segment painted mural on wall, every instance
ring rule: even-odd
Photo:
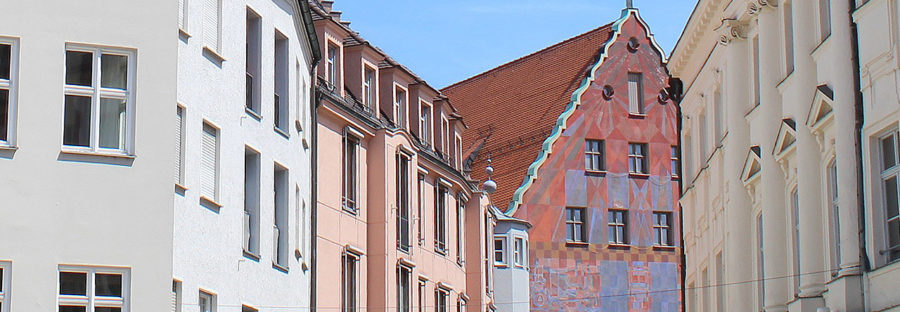
[[[520,205],[511,207],[511,216],[526,220],[534,226],[530,233],[531,289],[531,311],[680,311],[680,234],[678,199],[678,182],[672,171],[672,148],[677,146],[676,106],[672,101],[659,95],[669,82],[661,54],[634,10],[625,10],[617,25],[617,34],[607,44],[605,57],[601,57],[590,80],[577,91],[570,108],[560,117],[563,126],[545,142],[544,152],[539,156],[533,182],[523,187]],[[584,243],[567,242],[566,207],[584,208],[586,218]],[[628,73],[640,73],[642,77],[644,115],[629,114]],[[586,171],[585,139],[604,141],[605,171]],[[646,163],[650,167],[646,175],[629,173],[629,143],[644,143],[649,150]],[[625,211],[627,222],[625,244],[610,244],[609,209]],[[669,246],[654,245],[654,212],[668,214],[671,227]]]

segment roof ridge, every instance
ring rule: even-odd
[[[606,29],[610,29],[615,22],[612,22],[601,26],[569,38],[531,53],[520,57],[502,64],[495,67],[452,84],[440,89],[442,91],[449,89],[466,82],[477,79],[488,74],[511,66],[537,55],[566,45],[574,41],[603,30]]]

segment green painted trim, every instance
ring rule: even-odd
[[[603,53],[597,63],[591,68],[590,75],[584,79],[579,87],[574,91],[570,101],[565,110],[558,118],[550,136],[542,142],[542,149],[536,160],[529,166],[528,171],[520,187],[514,192],[513,197],[507,209],[504,213],[508,216],[512,216],[517,210],[521,203],[523,195],[531,186],[537,177],[536,174],[538,170],[552,152],[552,146],[566,128],[567,121],[581,103],[581,97],[595,79],[595,75],[608,56],[607,52],[610,45],[616,41],[621,32],[621,27],[628,18],[633,15],[642,25],[653,46],[661,56],[663,64],[667,63],[667,58],[664,52],[660,47],[653,36],[648,25],[640,16],[637,9],[631,8],[622,9],[621,17],[615,21],[612,26],[613,34],[603,46]]]

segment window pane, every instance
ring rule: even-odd
[[[889,137],[882,139],[882,146],[883,166],[882,170],[884,170],[893,167],[895,164],[895,158],[894,151],[895,153],[894,142],[894,136],[889,136]]]
[[[895,220],[888,222],[888,228],[889,244],[888,248],[893,247],[900,245],[900,220]]]
[[[97,307],[96,309],[95,307],[95,312],[121,312],[121,308],[115,307]]]
[[[0,89],[0,140],[4,141],[8,141],[8,121],[9,115],[8,111],[9,107],[9,91],[4,89]]]
[[[79,295],[84,296],[86,295],[87,281],[87,273],[69,272],[60,272],[60,295]]]
[[[113,55],[103,54],[101,57],[101,86],[107,88],[127,89],[127,56],[121,55]]]
[[[10,79],[11,57],[11,46],[7,44],[0,44],[0,79]]]
[[[126,104],[125,100],[119,99],[112,99],[102,98],[100,102],[100,147],[107,148],[124,149],[124,142],[126,127],[125,121],[126,109]]]
[[[66,84],[73,85],[92,86],[92,62],[93,56],[91,52],[67,51],[66,54]]]
[[[103,296],[122,297],[122,276],[119,274],[104,274],[98,273],[95,278],[96,288],[95,286],[97,296]]]
[[[59,308],[59,312],[84,312],[86,311],[86,307],[80,306],[60,306]]]
[[[897,181],[897,177],[892,177],[885,180],[885,191],[887,219],[893,218],[898,215],[898,196]]]
[[[67,95],[65,103],[64,130],[64,144],[75,146],[90,146],[91,104],[91,98],[89,97]]]

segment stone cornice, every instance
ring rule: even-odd
[[[747,6],[746,14],[752,16],[757,15],[761,12],[767,8],[774,8],[778,6],[777,0],[749,0]]]
[[[719,44],[726,45],[734,40],[742,40],[747,38],[746,34],[747,22],[736,19],[723,19],[721,24],[716,30],[719,35]]]
[[[724,0],[700,0],[691,15],[680,38],[679,39],[671,54],[668,66],[673,76],[682,76],[681,71],[702,42],[705,36],[704,35],[708,30],[717,10],[716,10]]]

